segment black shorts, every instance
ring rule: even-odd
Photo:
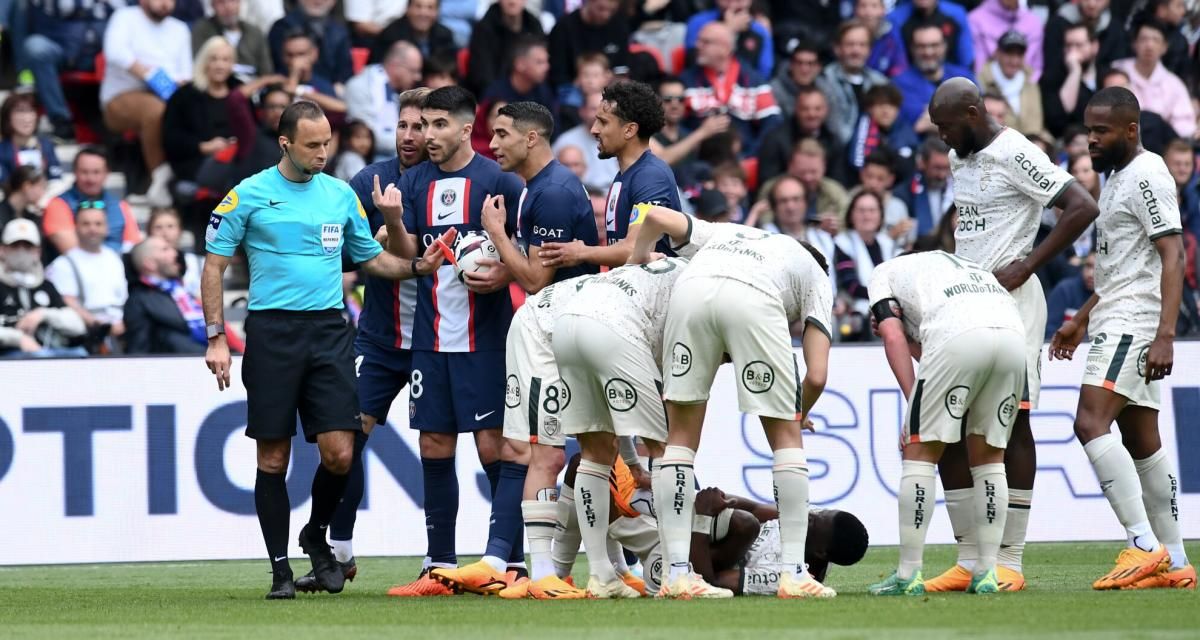
[[[307,441],[315,442],[318,434],[338,430],[361,430],[357,398],[352,334],[338,309],[321,311],[290,311],[268,310],[250,312],[245,322],[246,350],[242,363],[242,378],[247,391],[248,417],[246,435],[257,440],[292,438],[296,433],[297,412]]]

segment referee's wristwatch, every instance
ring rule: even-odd
[[[211,323],[206,325],[206,335],[208,340],[212,340],[218,336],[225,334],[224,325],[220,323]]]

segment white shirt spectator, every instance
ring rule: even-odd
[[[240,6],[240,18],[256,26],[266,34],[275,22],[284,17],[286,13],[283,0],[248,0],[242,2]],[[211,6],[206,1],[206,14],[211,15]]]
[[[128,296],[128,285],[122,260],[116,252],[105,246],[101,246],[98,252],[89,252],[78,246],[55,259],[46,269],[46,276],[61,295],[78,298],[82,306],[99,319],[108,322],[122,321],[124,305]]]
[[[128,69],[136,63],[140,63],[152,69],[162,68],[173,81],[180,83],[192,80],[193,66],[190,31],[185,23],[171,16],[157,23],[150,20],[139,5],[118,9],[112,16],[105,31],[103,50],[106,58],[106,69],[100,90],[100,101],[104,106],[117,95],[146,88],[146,82]]]
[[[344,0],[344,16],[347,22],[363,22],[374,23],[384,28],[395,20],[403,16],[407,10],[408,0]]]

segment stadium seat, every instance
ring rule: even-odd
[[[756,191],[758,184],[758,159],[755,157],[751,157],[741,160],[741,166],[746,176],[745,183],[748,191],[752,194]]]
[[[99,119],[98,91],[106,69],[106,60],[102,51],[94,57],[94,71],[65,71],[59,77],[71,110],[76,139],[81,144],[101,142],[101,135],[97,130]]]
[[[671,72],[676,75],[682,72],[685,65],[687,52],[685,46],[681,45],[672,50],[671,55]]]
[[[465,79],[467,76],[469,65],[470,53],[469,48],[463,46],[457,53],[456,57],[458,74],[460,80]]]
[[[356,75],[360,73],[366,66],[370,55],[370,50],[365,47],[355,47],[351,49],[351,54],[353,73]]]
[[[644,53],[649,55],[654,58],[660,72],[666,72],[664,61],[661,53],[657,48],[639,43],[630,43],[628,50],[631,54]]]

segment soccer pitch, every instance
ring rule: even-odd
[[[449,638],[587,638],[641,639],[815,637],[823,640],[847,638],[913,639],[948,638],[1027,640],[1034,638],[1195,638],[1200,636],[1200,608],[1194,591],[1092,592],[1090,582],[1110,568],[1120,543],[1088,544],[1033,544],[1026,550],[1028,592],[995,595],[937,594],[912,598],[881,598],[865,595],[866,585],[890,573],[898,557],[895,547],[874,549],[854,568],[831,567],[828,584],[839,590],[839,597],[829,601],[785,601],[762,597],[745,597],[727,601],[660,602],[648,599],[633,601],[512,602],[469,595],[442,598],[396,599],[383,595],[388,586],[414,578],[420,561],[412,558],[360,558],[358,578],[339,596],[300,594],[296,601],[268,602],[262,599],[271,579],[265,561],[15,567],[0,569],[0,638],[346,638],[402,637]],[[951,547],[930,547],[926,556],[930,574],[946,568],[953,559]],[[292,558],[298,576],[308,569],[307,558]],[[1188,552],[1200,558],[1200,543],[1191,543]],[[574,575],[585,578],[582,554]]]

